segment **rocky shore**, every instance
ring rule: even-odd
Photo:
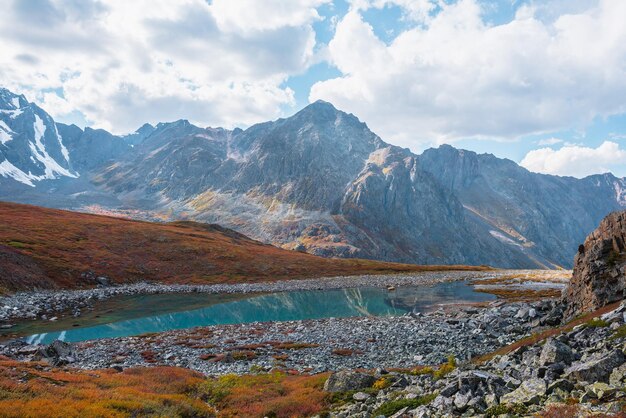
[[[537,327],[557,324],[561,320],[553,302],[543,301],[530,304],[494,302],[487,307],[457,306],[452,309],[394,317],[331,318],[318,320],[258,323],[206,327],[133,337],[97,340],[76,344],[73,366],[95,369],[112,367],[123,368],[158,364],[185,367],[210,375],[256,371],[268,371],[274,368],[313,373],[350,368],[397,368],[441,364],[451,355],[460,360],[468,360],[475,356],[487,353],[529,335]],[[0,353],[21,360],[31,360],[37,353],[37,347],[17,341],[0,348]]]
[[[106,278],[100,278],[103,284],[96,288],[81,290],[46,291],[17,293],[10,296],[0,297],[0,323],[18,319],[48,319],[64,315],[80,316],[82,310],[88,309],[99,301],[121,295],[172,293],[200,293],[223,294],[307,290],[338,289],[360,287],[375,287],[429,285],[442,282],[483,278],[492,278],[512,273],[506,270],[495,270],[490,272],[452,271],[378,275],[351,276],[252,283],[201,285],[172,285],[143,282],[131,285],[109,286]],[[516,274],[525,272],[514,270]],[[533,275],[538,271],[532,271]]]

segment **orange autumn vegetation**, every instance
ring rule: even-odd
[[[207,380],[200,390],[204,398],[217,407],[220,417],[266,417],[285,418],[313,416],[328,409],[328,394],[323,391],[323,385],[329,374],[309,375],[290,375],[279,372],[273,372],[256,375],[239,376],[235,375],[227,375],[214,379]]]
[[[196,395],[196,389],[205,379],[199,374],[185,369],[169,367],[141,368],[129,369],[122,372],[111,370],[100,370],[88,371],[52,368],[42,364],[29,364],[7,361],[0,361],[0,417],[99,417],[162,416],[215,417],[214,409]]]
[[[328,398],[321,388],[328,375],[289,375],[276,372],[267,374],[240,376],[228,375],[217,378],[206,378],[195,372],[183,368],[165,367],[133,368],[119,372],[110,369],[88,371],[84,370],[52,368],[42,363],[24,363],[2,360],[0,364],[0,417],[121,417],[144,416],[215,417],[258,417],[271,416],[279,418],[310,416],[328,409]]]
[[[81,277],[81,273],[92,272],[97,276],[108,276],[113,282],[120,283],[148,280],[169,283],[231,283],[276,280],[291,278],[439,270],[478,270],[486,267],[448,266],[422,266],[355,259],[330,259],[282,249],[255,241],[233,231],[218,226],[191,222],[155,223],[66,211],[12,203],[0,202],[0,287],[6,292],[39,288],[72,288],[93,286],[94,282]]]

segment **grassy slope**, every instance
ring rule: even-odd
[[[36,288],[72,288],[93,285],[93,281],[81,278],[81,273],[92,271],[98,276],[107,276],[118,283],[148,280],[170,283],[227,283],[261,281],[320,276],[456,269],[477,269],[463,266],[421,266],[354,259],[328,259],[281,249],[255,241],[233,231],[216,226],[190,222],[154,223],[58,210],[26,205],[0,202],[0,285],[5,291],[26,290]]]

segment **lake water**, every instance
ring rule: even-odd
[[[401,287],[393,291],[382,288],[363,288],[311,291],[299,291],[265,294],[241,295],[179,294],[138,295],[121,297],[99,303],[94,311],[87,312],[80,318],[68,318],[52,323],[35,322],[18,324],[11,332],[24,336],[29,343],[49,343],[57,339],[74,342],[94,339],[119,337],[212,325],[246,323],[260,321],[281,321],[359,316],[379,316],[402,315],[411,311],[426,311],[440,304],[494,301],[495,295],[477,292],[465,282],[451,282],[419,287]]]

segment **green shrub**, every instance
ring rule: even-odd
[[[494,406],[490,407],[485,413],[485,418],[490,418],[497,417],[501,415],[509,414],[515,416],[523,415],[527,413],[527,407],[522,404],[517,404],[509,405],[501,404]]]
[[[390,416],[394,414],[400,410],[406,407],[413,409],[418,407],[422,405],[426,405],[435,400],[436,394],[427,395],[413,399],[400,399],[391,401],[383,404],[373,412],[374,416],[382,415],[386,416]]]
[[[609,325],[609,323],[608,322],[598,318],[593,318],[595,319],[590,320],[585,323],[585,327],[608,327]]]
[[[221,401],[229,395],[233,387],[237,384],[238,376],[233,374],[229,374],[214,378],[209,378],[204,383],[199,386],[199,391],[202,398],[210,404],[215,405]]]
[[[610,338],[610,340],[613,340],[621,338],[626,338],[626,325],[622,325],[614,331]]]
[[[431,376],[434,372],[433,368],[429,366],[415,368],[411,370],[406,374],[418,376],[430,374]]]

